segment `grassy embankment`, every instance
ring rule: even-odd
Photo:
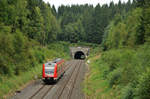
[[[150,83],[149,85],[150,79],[150,60],[149,62],[150,56],[150,45],[146,44],[134,49],[127,48],[119,49],[112,49],[105,52],[99,51],[100,52],[90,53],[92,54],[90,58],[89,59],[91,63],[89,65],[90,71],[86,77],[85,81],[84,82],[84,89],[83,89],[88,99],[149,99],[150,97],[149,93],[150,87]]]
[[[9,94],[7,93],[11,93],[15,91],[16,90],[20,90],[21,87],[30,82],[38,78],[41,78],[42,67],[42,63],[47,62],[49,60],[50,60],[60,57],[66,59],[66,60],[70,58],[69,53],[68,55],[69,51],[69,43],[59,42],[58,43],[54,43],[50,44],[49,45],[44,47],[40,46],[34,46],[31,51],[33,55],[35,58],[33,62],[34,66],[32,68],[32,64],[27,64],[30,66],[26,66],[31,68],[24,72],[22,71],[18,74],[20,75],[1,75],[0,80],[0,99],[5,97],[5,95]]]

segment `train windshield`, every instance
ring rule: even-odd
[[[45,73],[49,75],[53,75],[54,73],[54,71],[55,63],[46,63],[45,66]]]
[[[55,65],[55,63],[53,63],[49,62],[51,63],[47,63],[46,62],[45,67],[54,67]]]

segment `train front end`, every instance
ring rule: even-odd
[[[48,82],[55,81],[57,76],[56,73],[57,75],[57,64],[55,63],[50,62],[48,63],[43,64],[42,78],[43,81],[47,83]]]

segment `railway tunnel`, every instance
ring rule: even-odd
[[[85,56],[84,52],[80,51],[76,51],[78,52],[75,52],[74,57],[74,59],[80,59],[84,60],[86,56]]]
[[[90,50],[90,48],[88,47],[70,47],[70,54],[73,59],[76,59],[83,60],[87,58],[89,54]]]

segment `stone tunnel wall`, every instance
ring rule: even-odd
[[[85,56],[86,59],[89,54],[90,50],[90,48],[78,47],[70,47],[70,53],[72,58],[74,59],[76,51],[77,52],[83,52]]]

